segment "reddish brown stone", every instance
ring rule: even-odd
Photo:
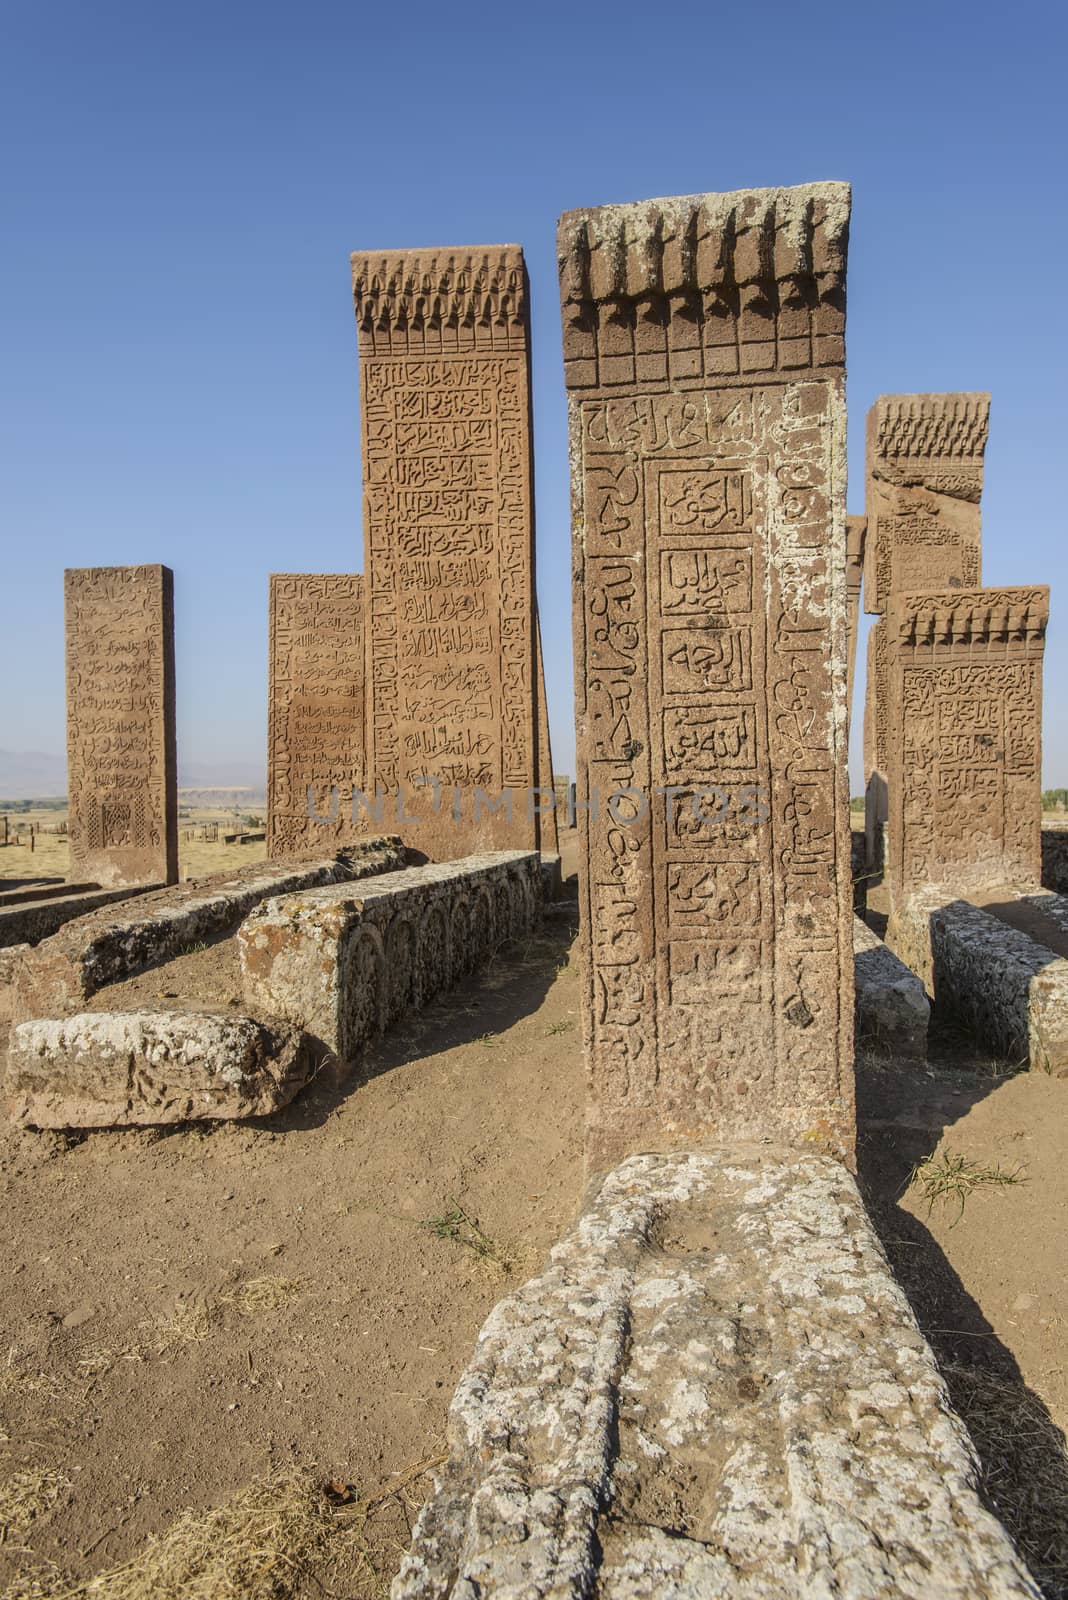
[[[104,888],[153,882],[176,883],[178,873],[173,601],[173,574],[167,566],[67,569],[65,579],[69,836],[71,877],[94,881]]]
[[[985,446],[988,438],[990,396],[981,392],[881,396],[868,413],[866,436],[866,496],[865,611],[883,615],[895,593],[977,586],[981,583],[981,543],[980,504]]]
[[[270,579],[270,615],[267,822],[267,854],[271,859],[350,843],[368,831],[353,819],[353,789],[363,790],[365,783],[364,730],[364,645],[362,577],[350,574],[271,574]]]
[[[546,808],[539,816],[539,843],[542,854],[559,856],[558,798],[555,791],[539,619],[535,612],[535,653],[537,744],[537,764],[536,785],[538,790],[537,805]]]
[[[851,716],[853,701],[853,688],[866,530],[866,518],[858,516],[846,516],[847,544],[846,569],[847,599],[847,703]]]
[[[892,597],[885,621],[889,694],[890,895],[892,915],[901,915],[914,891],[941,884],[962,897],[985,886],[1017,883],[1038,885],[1041,872],[1041,681],[1049,589],[1037,587],[950,590]]]
[[[487,850],[537,847],[540,832],[529,795],[537,779],[534,566],[527,278],[521,250],[514,245],[353,255],[352,268],[360,351],[370,712],[367,729],[368,779],[392,796],[403,791],[405,812],[396,819],[410,845],[439,861]]]
[[[782,1138],[819,1141],[849,1156],[854,1138],[851,1042],[853,960],[847,777],[844,300],[849,188],[832,184],[611,206],[564,215],[558,232],[573,477],[578,796],[583,834],[582,932],[588,1077],[588,1162],[599,1168],[634,1150],[706,1139]]]
[[[974,588],[981,583],[981,499],[984,455],[988,435],[990,395],[982,393],[884,395],[869,409],[866,432],[866,534],[864,560],[864,607],[869,614],[883,615],[895,595],[927,590]],[[869,795],[869,830],[879,828],[887,819],[886,785],[888,765],[886,698],[888,690],[881,638],[874,629],[869,639],[865,716],[865,781]]]

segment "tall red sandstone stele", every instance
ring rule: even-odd
[[[353,791],[365,786],[363,589],[361,576],[353,574],[270,574],[269,587],[270,613],[267,820],[267,855],[274,858],[344,845],[366,832],[360,805],[353,821]]]
[[[844,324],[849,187],[831,183],[654,201],[566,213],[557,233],[572,460],[578,795],[582,828],[582,937],[587,1061],[587,1160],[596,1169],[638,1149],[703,1140],[817,1140],[849,1157],[853,1147],[851,883],[847,777]]]
[[[351,259],[360,355],[363,460],[368,703],[367,782],[405,800],[399,824],[408,844],[439,861],[490,849],[538,846],[540,831],[530,798],[538,768],[536,742],[534,535],[530,412],[528,286],[522,251],[516,245],[357,253]]]
[[[1049,588],[1037,587],[958,589],[890,596],[886,618],[889,698],[890,896],[892,916],[900,915],[913,891],[937,884],[960,896],[1000,885],[1039,885],[1041,878],[1041,701],[1043,652],[1049,605]]]
[[[71,878],[111,887],[126,884],[178,882],[173,586],[172,570],[162,565],[68,569],[65,576],[68,779],[68,828]]]
[[[975,588],[981,583],[981,501],[984,456],[989,430],[990,396],[986,392],[882,395],[868,412],[866,430],[866,533],[864,563],[864,606],[867,613],[882,616],[895,595],[929,590]],[[889,761],[888,674],[885,629],[879,622],[869,632],[864,727],[866,815],[870,860],[888,815],[887,777]]]

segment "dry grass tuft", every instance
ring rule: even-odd
[[[948,1361],[941,1366],[954,1403],[967,1426],[981,1459],[983,1491],[1013,1534],[1021,1553],[1048,1597],[1068,1596],[1068,1450],[1063,1432],[1056,1426],[1042,1402],[1020,1380]]]
[[[266,1274],[229,1288],[212,1293],[201,1292],[177,1300],[171,1310],[154,1324],[156,1353],[163,1354],[187,1343],[204,1340],[220,1322],[226,1309],[231,1309],[244,1316],[255,1316],[278,1308],[298,1295],[302,1286],[297,1280],[278,1275]]]
[[[63,1494],[70,1486],[70,1479],[57,1470],[45,1468],[32,1468],[19,1471],[0,1484],[0,1543],[20,1538],[28,1532],[33,1522],[50,1512]]]
[[[252,1316],[276,1309],[299,1295],[301,1286],[299,1281],[279,1275],[268,1274],[247,1281],[231,1291],[224,1292],[219,1298],[221,1304],[231,1306],[243,1315]]]
[[[966,1200],[977,1188],[1014,1186],[1028,1181],[1019,1165],[1010,1171],[1003,1170],[999,1165],[981,1166],[964,1155],[947,1152],[931,1154],[914,1168],[909,1180],[909,1186],[916,1185],[921,1188],[930,1214],[936,1202],[956,1201],[959,1205],[958,1222],[963,1215]]]
[[[295,1600],[309,1592],[308,1579],[327,1551],[334,1516],[318,1482],[306,1472],[255,1481],[230,1503],[206,1513],[185,1513],[164,1535],[154,1540],[132,1561],[73,1586],[58,1579],[35,1578],[20,1590],[8,1590],[2,1600]]]
[[[408,1543],[405,1534],[423,1498],[419,1481],[447,1458],[443,1452],[393,1474],[386,1489],[359,1500],[343,1485],[325,1485],[308,1470],[258,1479],[226,1505],[205,1513],[186,1512],[164,1535],[150,1540],[134,1559],[87,1580],[73,1582],[57,1572],[20,1575],[3,1593],[0,1600],[303,1600],[310,1595],[339,1598],[357,1592],[368,1600],[385,1600],[389,1587],[387,1565],[394,1566]],[[346,1503],[332,1503],[331,1491],[340,1489]]]

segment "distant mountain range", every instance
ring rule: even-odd
[[[0,798],[9,800],[65,796],[67,788],[66,758],[62,756],[41,752],[15,752],[0,749]],[[226,763],[198,762],[179,762],[179,788],[224,789],[247,788],[262,796],[265,789],[265,772],[261,764],[237,760]]]

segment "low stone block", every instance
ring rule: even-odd
[[[145,895],[162,887],[159,883],[132,887],[92,888],[79,890],[73,884],[68,892],[57,894],[51,887],[37,896],[28,893],[4,899],[0,906],[0,949],[20,944],[36,944],[52,935],[69,922],[110,905]]]
[[[1044,887],[1062,895],[1068,895],[1068,826],[1060,828],[1044,828],[1041,832],[1041,882]]]
[[[853,909],[855,917],[862,918],[866,913],[868,883],[870,874],[867,862],[866,836],[863,832],[853,829],[850,836],[851,848],[851,876],[853,888]]]
[[[965,901],[948,897],[945,890],[933,887],[913,895],[902,914],[892,919],[887,938],[898,955],[922,978],[936,1005],[960,1020],[986,1049],[1014,1064],[1022,1064],[1060,1076],[1068,1073],[1068,962],[1026,934]]]
[[[417,1010],[483,962],[502,941],[531,931],[540,901],[541,870],[537,854],[510,851],[479,854],[451,862],[424,865],[365,882],[356,892],[341,886],[271,898],[244,922],[237,936],[246,999],[252,1011],[283,1017],[307,1030],[342,1061],[351,1061],[365,1044],[396,1019]]]
[[[1033,908],[1048,919],[1068,937],[1068,895],[1051,892],[1039,892],[1030,894],[1023,894],[1018,897],[1023,903]]]
[[[856,1042],[873,1041],[898,1056],[925,1060],[930,1012],[930,1002],[919,979],[860,918],[854,918],[855,1027]]]
[[[5,1024],[10,1020],[14,997],[14,988],[15,978],[23,958],[32,949],[28,944],[0,948],[0,1023]]]
[[[832,1157],[742,1149],[631,1157],[607,1177],[542,1273],[492,1311],[451,1405],[448,1462],[439,1472],[392,1591],[393,1600],[525,1600],[595,1594],[602,1600],[736,1600],[896,1597],[999,1600],[1040,1594],[1003,1528],[979,1501],[975,1453],[903,1294],[893,1279],[850,1175]]]
[[[406,851],[398,836],[374,836],[325,860],[256,864],[232,874],[194,884],[176,885],[142,897],[133,913],[118,915],[106,911],[76,921],[39,945],[18,965],[12,1013],[16,1020],[73,1015],[98,990],[180,954],[189,947],[232,932],[249,912],[270,896],[322,884],[331,884],[404,867]]]
[[[310,1077],[315,1059],[311,1045],[296,1029],[273,1028],[247,1016],[188,1011],[143,1011],[126,1013],[84,1013],[65,1019],[28,1021],[12,1028],[5,1094],[9,1118],[16,1123],[42,1129],[164,1124],[199,1119],[232,1119],[269,1114],[289,1102]]]

